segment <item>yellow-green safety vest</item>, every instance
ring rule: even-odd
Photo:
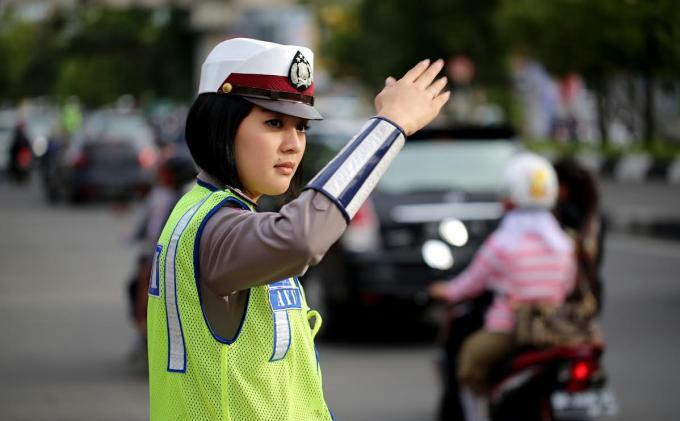
[[[201,231],[211,215],[230,201],[245,209],[254,210],[228,190],[220,190],[201,181],[180,199],[168,219],[157,244],[150,283],[147,321],[151,420],[283,421],[332,420],[332,415],[324,400],[318,357],[313,340],[320,323],[320,316],[308,307],[301,284],[297,278],[274,280],[268,285],[254,287],[249,290],[244,317],[234,338],[223,338],[211,330],[201,306],[198,248]],[[314,328],[310,327],[310,319],[316,317]]]

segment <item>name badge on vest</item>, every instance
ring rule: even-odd
[[[301,300],[301,293],[293,277],[283,280],[269,284],[269,299],[272,310],[276,311],[292,309],[302,309]]]
[[[273,311],[273,327],[274,331],[273,346],[273,350],[270,362],[280,361],[286,356],[291,344],[291,330],[290,321],[287,310],[294,309],[302,309],[301,296],[302,295],[294,277],[268,284],[269,297],[270,305]]]

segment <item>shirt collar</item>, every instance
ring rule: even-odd
[[[201,169],[197,177],[199,182],[203,184],[208,188],[212,187],[216,190],[225,190],[227,189],[237,196],[241,199],[245,201],[255,209],[257,209],[257,204],[249,198],[240,190],[236,188],[226,185],[222,183],[216,178],[211,175],[205,171]]]

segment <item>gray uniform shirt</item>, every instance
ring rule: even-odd
[[[249,288],[304,274],[308,267],[318,263],[333,243],[338,240],[347,225],[339,209],[324,195],[312,190],[306,190],[299,197],[282,207],[279,212],[253,212],[229,206],[222,207],[208,220],[201,235],[198,254],[200,275],[199,284],[206,317],[214,332],[225,338],[234,338],[242,318]],[[221,188],[225,187],[207,173],[201,172],[198,179]],[[237,190],[231,189],[241,199],[253,204],[247,197]]]

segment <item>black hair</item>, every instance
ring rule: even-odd
[[[572,158],[562,158],[554,164],[556,172],[560,185],[566,188],[566,196],[559,199],[556,208],[556,215],[562,224],[567,227],[580,231],[584,228],[588,220],[597,212],[599,205],[599,194],[596,182],[592,174]]]
[[[604,227],[600,227],[597,239],[597,250],[594,256],[586,251],[585,242],[585,231],[588,227],[589,221],[599,217],[598,211],[599,207],[599,193],[596,180],[591,173],[572,158],[562,158],[554,164],[560,186],[566,189],[566,194],[559,198],[555,208],[555,215],[563,227],[575,230],[576,255],[578,264],[579,280],[584,280],[596,298],[598,311],[602,308],[603,284],[599,271],[602,259],[602,250],[604,238]],[[581,290],[575,287],[573,294],[579,294]]]
[[[244,186],[238,176],[235,155],[235,141],[237,130],[244,119],[250,114],[254,105],[241,97],[214,93],[203,93],[198,96],[190,108],[187,118],[185,132],[186,143],[193,158],[198,167],[205,171],[224,185],[242,190]],[[301,164],[298,169],[290,184],[289,190],[285,194],[286,202],[299,194],[303,178]]]
[[[188,148],[196,164],[202,169],[225,185],[240,189],[244,187],[238,177],[235,156],[235,139],[238,128],[243,120],[250,114],[253,104],[237,96],[222,95],[215,93],[203,93],[196,98],[188,113],[185,131],[185,136]]]

